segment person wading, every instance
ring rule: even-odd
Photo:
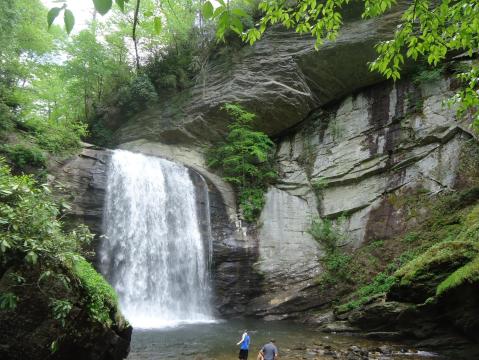
[[[276,360],[278,357],[278,350],[275,344],[275,340],[271,338],[270,342],[264,345],[260,352],[264,360]]]
[[[245,330],[242,336],[242,339],[236,344],[240,346],[239,359],[246,360],[248,359],[248,354],[250,343],[250,337],[247,332],[247,330]]]

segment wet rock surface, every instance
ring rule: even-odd
[[[60,196],[64,197],[71,207],[68,212],[71,221],[75,223],[83,223],[89,226],[92,231],[96,234],[102,234],[102,222],[104,201],[107,178],[107,168],[108,162],[111,156],[111,151],[88,144],[84,143],[81,151],[77,154],[67,159],[50,164],[49,169],[49,180],[55,188],[55,193]]]

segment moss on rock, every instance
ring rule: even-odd
[[[113,321],[110,314],[117,311],[118,303],[118,298],[116,293],[107,281],[83,258],[79,257],[75,262],[73,269],[73,273],[79,280],[83,289],[86,290],[87,306],[89,314],[93,320],[98,321],[106,326],[111,326]]]
[[[436,295],[440,296],[449,291],[467,282],[471,284],[479,283],[479,255],[477,257],[451,274],[443,281],[439,284],[436,291]]]
[[[431,247],[431,248],[421,255],[412,260],[395,272],[395,276],[400,279],[400,284],[404,286],[433,276],[435,272],[444,270],[455,269],[474,257],[477,252],[473,244],[467,241],[447,241],[449,242],[440,243]]]

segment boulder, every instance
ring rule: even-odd
[[[90,315],[85,290],[80,287],[67,271],[63,273],[69,280],[70,288],[68,290],[51,276],[40,282],[38,278],[42,269],[38,266],[33,267],[22,266],[9,268],[0,280],[0,293],[14,291],[19,300],[15,309],[0,311],[0,358],[7,360],[42,360],[46,359],[59,360],[63,359],[80,360],[121,360],[126,358],[129,352],[132,328],[115,308],[110,315],[110,323],[106,325],[96,320]],[[63,323],[55,319],[51,305],[52,299],[68,300],[72,306]],[[14,286],[9,275],[13,272],[20,273],[27,281],[21,286]],[[55,269],[60,273],[65,270]]]

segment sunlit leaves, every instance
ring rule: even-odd
[[[104,15],[111,9],[112,5],[112,0],[93,0],[94,6],[97,11],[102,15]]]
[[[215,9],[210,1],[206,1],[202,8],[202,14],[205,19],[212,19],[216,20],[216,36],[218,40],[224,40],[227,32],[231,30],[241,36],[243,35],[244,27],[242,20],[250,16],[243,9],[236,7],[232,7],[231,4],[227,4],[223,1],[219,1],[219,5]]]
[[[264,14],[256,28],[250,29],[243,35],[243,39],[251,44],[258,40],[267,27],[279,23],[288,28],[290,28],[301,34],[310,34],[316,38],[316,47],[320,46],[325,40],[336,40],[343,21],[342,16],[340,12],[343,6],[349,3],[349,0],[328,0],[324,2],[319,2],[316,0],[303,0],[296,3],[281,2],[275,1],[263,1],[259,4],[259,8]]]
[[[155,17],[154,20],[154,30],[157,35],[161,34],[162,26],[162,21],[160,17]]]
[[[64,20],[65,28],[68,34],[72,31],[73,28],[75,23],[75,19],[73,14],[70,10],[66,9],[64,13]]]
[[[54,21],[58,16],[60,13],[62,9],[63,8],[55,7],[49,10],[47,14],[47,19],[48,27],[50,28]]]
[[[202,9],[202,14],[205,19],[210,19],[213,15],[213,13],[214,9],[212,4],[210,1],[206,1],[203,6]]]
[[[123,13],[125,9],[125,0],[115,0],[116,3],[121,10]]]

